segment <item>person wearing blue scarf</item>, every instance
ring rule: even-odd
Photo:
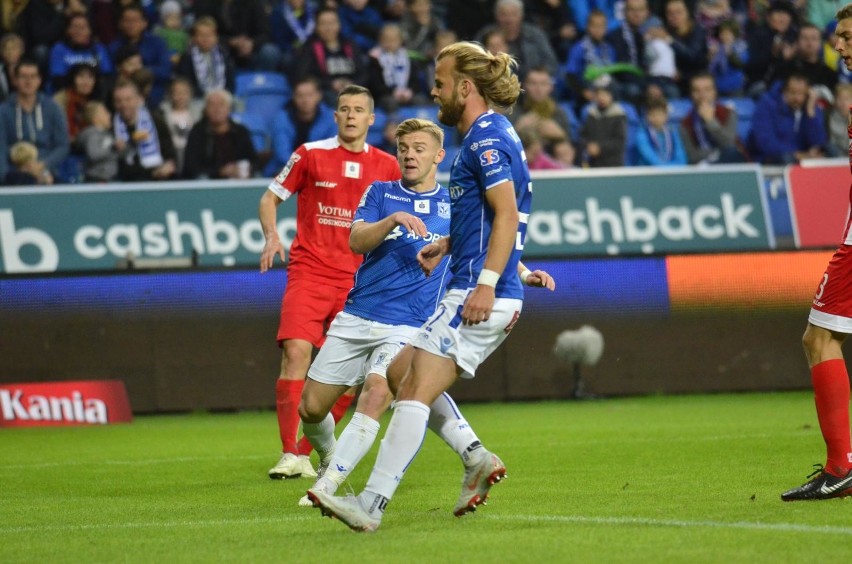
[[[647,104],[645,126],[638,131],[636,142],[637,159],[636,164],[642,166],[675,166],[687,164],[686,156],[678,130],[675,126],[668,124],[668,105],[664,99],[654,99]]]

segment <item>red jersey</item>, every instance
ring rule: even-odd
[[[843,245],[852,245],[852,234],[850,228],[852,224],[852,187],[850,187],[850,211],[847,215],[847,222],[843,237]],[[850,114],[847,130],[849,141],[848,152],[850,164],[850,168],[852,168],[852,114]],[[850,106],[850,112],[852,112],[852,106]]]
[[[293,153],[285,166],[268,186],[282,201],[297,193],[297,232],[290,250],[289,272],[324,279],[334,286],[348,289],[352,285],[354,275],[363,257],[354,253],[349,249],[350,226],[356,209],[365,190],[375,180],[389,181],[401,179],[401,174],[396,158],[368,144],[359,154],[341,147],[338,137],[303,144]]]

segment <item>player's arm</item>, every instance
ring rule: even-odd
[[[523,284],[533,287],[539,287],[546,288],[552,291],[555,290],[555,279],[545,271],[541,270],[530,271],[521,261],[519,261],[517,267],[518,274]]]
[[[462,314],[465,324],[476,324],[489,319],[495,301],[495,288],[497,281],[505,269],[515,244],[519,223],[519,215],[513,181],[506,181],[492,187],[485,192],[486,203],[493,209],[494,216],[483,268],[476,286],[466,301]]]
[[[259,218],[265,239],[265,242],[260,261],[260,272],[263,273],[270,269],[273,265],[276,254],[281,258],[282,262],[285,260],[285,253],[277,231],[277,208],[283,201],[280,197],[270,190],[266,190],[260,201],[259,208]]]
[[[428,231],[422,219],[406,212],[398,211],[378,221],[370,223],[365,221],[359,221],[352,224],[349,241],[350,248],[354,253],[364,254],[378,247],[398,225],[403,232],[415,234],[421,237],[426,237]]]

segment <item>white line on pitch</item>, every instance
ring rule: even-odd
[[[63,466],[108,465],[130,465],[134,466],[188,462],[219,461],[225,462],[236,460],[252,460],[264,458],[271,459],[276,455],[261,455],[223,456],[172,457],[168,458],[142,459],[112,460],[96,460],[52,462],[5,465],[0,465],[0,471],[10,469],[49,468]]]
[[[785,533],[794,532],[852,535],[852,528],[826,525],[812,525],[789,523],[769,523],[738,521],[734,522],[714,521],[698,521],[655,519],[636,517],[597,517],[570,515],[561,516],[557,515],[482,515],[486,519],[500,521],[551,522],[577,524],[643,526],[683,528],[710,528],[776,531]]]
[[[540,522],[618,526],[641,526],[667,528],[704,528],[752,530],[787,533],[829,534],[852,535],[852,528],[826,525],[811,525],[791,523],[780,523],[700,521],[653,519],[638,517],[599,517],[572,515],[482,515],[480,518],[492,521],[513,522]],[[284,515],[273,518],[220,519],[212,520],[155,522],[143,523],[100,523],[77,525],[47,525],[0,527],[0,534],[36,533],[99,530],[176,528],[177,527],[196,528],[303,521],[315,520],[315,513],[296,515]],[[414,513],[406,512],[409,516]]]

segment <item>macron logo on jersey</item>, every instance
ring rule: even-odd
[[[482,166],[490,166],[500,162],[500,157],[498,151],[490,149],[485,151],[480,154],[480,162]]]

